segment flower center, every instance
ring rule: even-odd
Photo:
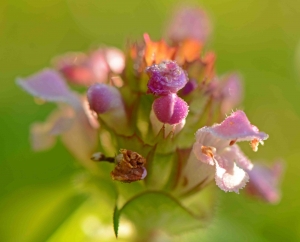
[[[212,158],[214,157],[213,153],[217,150],[213,147],[205,146],[201,146],[201,152],[206,155]]]

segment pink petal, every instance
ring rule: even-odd
[[[245,155],[241,150],[238,145],[232,145],[224,150],[221,154],[225,159],[234,161],[239,167],[245,170],[250,170],[253,168],[253,164],[252,163]]]
[[[30,132],[31,136],[30,137],[32,149],[35,151],[41,151],[49,149],[53,147],[55,143],[56,139],[55,137],[49,134],[49,128],[47,124],[45,123],[35,123],[31,125]]]
[[[64,108],[58,109],[51,113],[50,115],[44,123],[36,123],[32,124],[30,131],[31,137],[31,143],[33,150],[38,151],[45,150],[51,148],[55,144],[56,136],[64,132],[69,129],[72,123],[74,116],[74,112],[67,112],[73,109],[66,110],[66,105]]]
[[[201,42],[205,42],[209,36],[211,32],[211,25],[206,13],[199,8],[187,7],[182,7],[176,11],[174,15],[169,24],[167,31],[167,35],[171,40],[175,42],[179,42],[188,39],[193,39],[197,40]]]
[[[230,140],[243,141],[249,141],[258,140],[259,142],[268,138],[267,134],[263,132],[259,132],[258,128],[250,123],[246,115],[243,111],[239,110],[235,112],[234,112],[228,117],[220,124],[216,124],[209,128],[209,130],[213,135],[222,139]]]
[[[270,167],[260,164],[255,164],[253,169],[247,172],[249,173],[250,181],[247,187],[247,192],[251,194],[251,195],[255,195],[261,197],[265,201],[271,203],[276,203],[280,201],[281,195],[278,187],[280,178],[283,171],[283,162],[276,162]]]
[[[222,80],[221,85],[221,94],[222,98],[221,107],[222,113],[228,113],[238,105],[239,105],[242,100],[243,96],[243,89],[241,79],[239,75],[235,74],[230,74],[232,75],[227,76]]]
[[[107,48],[105,52],[106,58],[107,63],[110,69],[115,73],[120,74],[123,70],[125,66],[125,58],[124,53],[120,50],[119,49],[110,47],[111,48]]]
[[[70,97],[72,94],[61,75],[54,70],[48,69],[44,69],[44,70],[25,79],[17,78],[17,84],[19,85],[26,91],[32,95],[43,99],[48,101],[57,102],[65,102],[69,101]]]
[[[83,53],[77,52],[72,52],[66,54],[62,56],[56,57],[53,61],[55,68],[61,72],[65,77],[66,79],[72,83],[85,86],[88,86],[94,83],[95,83],[94,73],[93,72],[89,62],[89,57]]]
[[[96,113],[92,111],[91,110],[86,96],[85,95],[82,99],[82,103],[84,111],[88,119],[91,126],[92,127],[95,129],[99,129],[100,125],[99,120],[98,122],[98,117]]]
[[[224,190],[226,192],[234,192],[239,193],[239,189],[241,189],[245,186],[249,179],[248,175],[245,171],[238,167],[236,165],[233,161],[230,161],[220,157],[217,157],[215,162],[216,168],[215,180],[220,189]]]
[[[93,74],[93,79],[94,77],[95,82],[99,82],[101,83],[106,82],[108,78],[109,68],[106,58],[105,53],[105,49],[101,48],[99,49],[94,51],[90,54],[89,59],[89,65],[91,70]]]
[[[88,162],[91,156],[95,151],[98,141],[98,134],[97,129],[95,129],[91,126],[87,117],[83,109],[82,108],[82,112],[77,112],[74,118],[74,122],[68,130],[62,134],[62,140],[71,153],[78,159],[83,162]]]
[[[206,126],[197,131],[195,136],[196,138],[196,143],[198,143],[204,146],[214,147],[215,148],[217,153],[220,152],[230,145],[229,144],[228,140],[225,140],[215,136],[213,134],[210,127],[206,127]]]

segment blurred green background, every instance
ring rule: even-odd
[[[85,198],[80,196],[70,199],[72,175],[80,169],[74,164],[74,160],[59,142],[54,149],[47,152],[35,153],[31,150],[29,140],[29,126],[34,121],[43,121],[54,105],[48,104],[40,106],[35,104],[30,96],[16,86],[14,81],[17,76],[27,76],[49,65],[52,57],[70,51],[84,51],[95,45],[103,43],[123,48],[127,38],[141,38],[142,33],[147,32],[155,39],[160,38],[165,22],[176,4],[186,2],[170,0],[154,0],[150,1],[136,0],[125,1],[121,0],[108,1],[100,0],[0,0],[0,137],[1,141],[0,156],[0,241],[94,241],[82,232],[72,227],[72,218],[84,213],[81,205]],[[244,76],[245,96],[243,107],[250,120],[271,136],[256,154],[244,148],[247,155],[253,160],[264,160],[270,162],[277,158],[283,158],[286,162],[286,171],[282,186],[283,199],[279,205],[268,205],[243,195],[229,194],[219,191],[219,201],[216,210],[216,217],[212,226],[201,234],[202,241],[300,241],[300,148],[300,119],[300,46],[300,2],[295,0],[225,0],[219,1],[204,0],[191,2],[202,6],[209,14],[215,27],[208,48],[217,52],[217,70],[219,74],[236,70]],[[186,241],[197,241],[197,234],[191,233]]]

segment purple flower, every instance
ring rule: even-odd
[[[216,124],[211,127],[204,127],[198,130],[196,134],[196,141],[193,147],[193,151],[196,158],[202,162],[215,167],[215,177],[216,183],[222,190],[231,192],[233,191],[238,193],[240,189],[244,187],[249,178],[247,172],[244,170],[251,170],[253,166],[252,164],[235,143],[241,141],[251,141],[255,140],[259,142],[268,138],[268,135],[258,130],[255,126],[251,125],[247,117],[243,111],[235,111],[220,124]],[[256,151],[257,147],[254,148]]]
[[[167,95],[172,93],[176,93],[185,86],[188,80],[187,75],[183,69],[179,67],[175,61],[164,61],[157,65],[153,65],[147,68],[146,71],[150,78],[148,84],[148,93],[151,93],[155,95]]]
[[[87,108],[87,102],[85,98],[81,97],[76,93],[69,89],[61,75],[53,69],[45,69],[38,73],[25,79],[19,78],[17,80],[17,84],[32,95],[43,99],[47,101],[58,103],[58,108],[51,113],[45,123],[38,122],[33,124],[31,128],[31,137],[32,145],[35,150],[44,150],[50,148],[54,145],[56,136],[61,135],[62,140],[70,151],[75,156],[87,166],[94,165],[89,162],[89,158],[94,151],[98,142],[97,137],[97,128],[99,128],[99,124],[95,118]]]

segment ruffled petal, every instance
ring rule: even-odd
[[[271,203],[276,203],[280,201],[281,195],[279,188],[279,183],[281,176],[283,172],[283,162],[275,162],[271,167],[261,164],[255,164],[252,170],[248,172],[250,178],[250,182],[247,186],[247,192],[253,195],[259,196],[261,198],[265,201]]]
[[[243,111],[239,110],[234,112],[229,116],[220,124],[216,124],[209,128],[208,129],[213,135],[222,139],[230,140],[235,141],[253,141],[253,148],[256,152],[258,143],[260,143],[268,138],[267,134],[263,132],[259,132],[258,128],[250,123],[246,115]]]
[[[248,175],[245,171],[238,167],[236,165],[233,161],[227,160],[222,157],[217,157],[215,161],[216,172],[215,175],[215,181],[219,188],[226,192],[234,192],[239,193],[239,189],[241,189],[245,186],[249,179]]]
[[[61,75],[57,71],[50,69],[45,69],[40,72],[25,79],[18,78],[16,82],[20,86],[26,91],[32,95],[43,99],[47,101],[58,102],[67,102],[73,94],[68,87],[65,82]]]

